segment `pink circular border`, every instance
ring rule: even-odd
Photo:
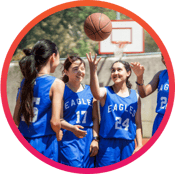
[[[11,46],[8,52],[3,66],[1,80],[1,97],[4,110],[7,120],[12,130],[18,139],[24,146],[25,148],[38,158],[44,162],[54,167],[65,171],[79,173],[101,173],[117,169],[122,167],[132,162],[138,158],[146,152],[155,142],[159,137],[164,129],[169,119],[172,110],[174,99],[175,85],[174,78],[174,74],[172,65],[171,60],[165,47],[163,43],[159,37],[151,27],[144,21],[141,18],[130,11],[122,7],[110,3],[98,1],[89,1],[83,0],[81,1],[75,1],[62,4],[54,7],[46,11],[39,15],[30,22],[23,28],[14,41]],[[165,58],[166,65],[168,70],[169,80],[169,96],[168,103],[165,115],[162,122],[154,135],[146,144],[143,148],[136,153],[130,157],[118,163],[109,166],[91,169],[85,169],[66,166],[62,164],[53,161],[49,159],[40,153],[31,146],[30,145],[21,134],[17,128],[14,122],[8,105],[7,94],[7,76],[10,63],[12,57],[18,45],[22,39],[28,32],[32,28],[39,22],[50,15],[56,12],[69,8],[75,7],[77,6],[96,6],[100,7],[107,8],[120,12],[128,16],[134,20],[142,26],[152,37],[155,41],[159,47]]]

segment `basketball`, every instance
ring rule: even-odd
[[[101,41],[107,39],[110,34],[111,34],[112,28],[112,24],[110,19],[105,14],[101,13],[94,13],[90,15],[86,18],[86,19],[84,23],[84,30],[87,36],[92,40],[97,41]]]

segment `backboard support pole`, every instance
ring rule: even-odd
[[[116,12],[116,19],[119,20],[120,20],[120,12]]]

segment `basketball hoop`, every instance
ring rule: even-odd
[[[115,59],[114,56],[114,55],[118,57],[117,54],[122,55],[121,52],[124,54],[130,54],[135,53],[133,54],[140,53],[144,53],[145,48],[144,39],[144,28],[135,21],[131,20],[112,20],[112,31],[110,36],[106,39],[100,42],[99,43],[99,54],[105,54],[112,55],[111,58]],[[123,47],[123,51],[122,52],[122,47]],[[120,50],[119,48],[120,46]]]
[[[111,41],[112,44],[116,44],[115,45],[114,57],[120,60],[122,59],[123,53],[124,52],[126,51],[126,47],[129,42],[127,41]]]

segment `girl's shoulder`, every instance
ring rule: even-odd
[[[131,92],[129,93],[136,96],[137,100],[139,99],[139,95],[137,91],[133,89],[130,89]],[[131,97],[132,97],[132,96],[131,95]]]
[[[160,71],[157,73],[157,74],[159,82],[163,79],[167,79],[168,77],[168,73],[167,69],[165,69]]]
[[[159,78],[164,74],[166,70],[162,70],[158,71],[155,75],[156,76],[160,77]]]
[[[83,88],[83,90],[81,90],[85,92],[87,90],[91,90],[90,87],[90,85],[84,84],[81,83],[81,84]]]
[[[132,92],[137,93],[137,91],[131,88],[132,89],[128,89]]]
[[[107,90],[113,91],[113,90],[112,86],[103,86],[105,87],[101,87]]]
[[[83,88],[84,89],[90,89],[90,85],[84,84],[81,83],[81,85]]]
[[[55,79],[57,79],[57,78],[53,76],[49,75],[42,75],[44,76],[39,76],[36,78],[34,83],[35,87],[39,86],[37,87],[42,86],[43,88],[46,87],[47,88],[55,85],[59,85],[57,82],[59,81]]]
[[[83,94],[84,92],[84,95],[91,93],[91,90],[90,85],[85,84],[81,84],[83,88],[83,90],[79,93],[82,93]]]
[[[65,83],[64,93],[64,97],[71,95],[76,95],[77,96],[82,95],[86,95],[87,93],[91,93],[91,90],[89,85],[81,84],[81,85],[83,88],[81,91],[75,92],[66,84]]]
[[[61,80],[57,78],[56,77],[52,84],[51,89],[53,92],[59,93],[63,95],[65,87],[65,83]]]
[[[107,96],[107,93],[113,93],[114,92],[112,86],[103,86],[105,87],[100,87],[100,90],[104,92],[102,93],[105,93]]]
[[[47,75],[44,75],[36,77],[35,81],[36,80],[38,81],[41,80],[46,80],[46,81],[58,79],[56,77],[49,75],[45,74]]]
[[[167,69],[165,69],[161,71],[159,77],[160,75],[160,77],[165,75],[169,73],[168,72]]]
[[[54,83],[52,84],[59,88],[60,87],[64,87],[65,89],[65,83],[61,80],[55,77],[54,79],[53,77]]]
[[[137,95],[138,94],[137,90],[133,89],[129,89],[130,93],[130,94],[134,94]]]

